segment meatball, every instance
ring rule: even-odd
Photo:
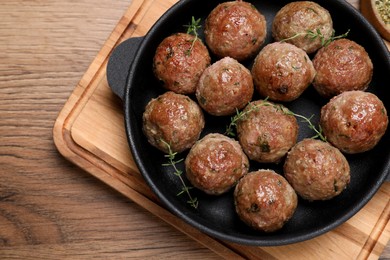
[[[266,232],[271,232],[282,228],[287,221],[292,217],[297,207],[297,195],[293,189],[284,177],[271,170],[258,170],[258,171],[247,173],[238,183],[234,191],[234,199],[236,211],[242,221],[254,229]]]
[[[248,173],[249,162],[247,157],[242,150],[241,147],[237,141],[221,134],[215,133],[207,135],[196,143],[191,149],[185,161],[186,176],[193,186],[211,195],[219,195],[231,189],[238,181],[241,177]]]
[[[278,41],[286,40],[288,42],[293,44],[309,53],[313,53],[322,47],[322,41],[330,39],[333,34],[333,22],[330,13],[324,8],[318,4],[310,1],[296,1],[288,4],[281,8],[276,14],[272,24],[272,34],[275,40]],[[318,33],[319,31],[322,37],[315,37],[317,38],[310,37],[309,33]]]
[[[256,89],[260,95],[261,95],[275,101],[288,102],[296,99],[304,92],[314,79],[315,71],[313,64],[306,52],[292,44],[279,42],[275,42],[265,46],[256,57],[251,71]]]
[[[210,114],[218,116],[223,116],[230,115],[236,112],[236,109],[241,109],[251,101],[254,90],[252,75],[249,70],[233,58],[226,57],[211,65],[205,70],[200,78],[196,91],[196,97],[201,107]]]
[[[313,60],[313,65],[317,72],[313,82],[314,87],[321,96],[328,98],[339,94],[342,92],[352,90],[366,90],[372,78],[373,70],[373,64],[368,54],[362,46],[353,41],[346,39],[339,39],[332,42],[328,45],[317,52]]]
[[[205,124],[203,113],[198,104],[185,95],[175,93],[171,91],[169,91],[156,98],[151,100],[147,105],[143,114],[143,131],[149,143],[163,152],[168,153],[169,151],[168,146],[170,146],[172,152],[181,152],[192,147],[192,146],[199,138]]]
[[[202,73],[206,67],[210,65],[211,59],[207,47],[203,44],[201,40],[192,35],[184,33],[177,33],[166,38],[161,42],[157,48],[153,61],[153,67],[155,76],[163,82],[163,86],[168,90],[181,94],[191,94],[195,93],[197,83]]]
[[[267,31],[265,18],[251,3],[240,1],[228,1],[220,4],[213,9],[206,19],[205,28],[205,37],[206,43],[212,52],[219,57],[224,57],[228,56],[240,61],[253,57],[259,50],[265,39]]]
[[[314,139],[304,139],[298,143],[289,151],[284,164],[284,174],[286,179],[292,186],[298,195],[305,199],[310,201],[319,200],[328,200],[340,194],[350,182],[350,167],[348,162],[344,155],[338,149],[326,142]]]
[[[352,154],[368,151],[374,147],[380,140],[385,133],[388,125],[388,118],[386,108],[380,99],[375,95],[371,93],[362,91],[346,91],[334,97],[325,105],[321,108],[320,124],[328,141],[345,153]]]
[[[296,143],[298,134],[298,124],[295,116],[289,114],[290,111],[284,106],[274,104],[268,101],[259,100],[252,102],[246,106],[242,113],[242,118],[237,123],[237,132],[239,141],[244,151],[251,160],[263,163],[278,163],[285,155],[292,146]]]

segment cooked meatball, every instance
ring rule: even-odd
[[[278,163],[285,155],[292,146],[296,143],[298,134],[298,124],[296,118],[292,115],[288,114],[289,110],[285,107],[281,105],[277,105],[268,101],[259,100],[252,102],[246,106],[242,113],[244,115],[237,123],[237,132],[239,141],[244,151],[251,160],[263,163]]]
[[[151,100],[147,105],[143,114],[143,131],[149,143],[165,153],[169,153],[168,144],[173,152],[181,152],[192,147],[192,146],[199,138],[200,134],[204,127],[205,123],[203,113],[198,104],[185,95],[175,93],[171,91],[169,91],[156,98]]]
[[[327,98],[334,96],[342,92],[352,90],[366,90],[372,78],[373,70],[373,64],[368,54],[362,46],[353,41],[346,39],[338,39],[318,51],[313,60],[313,65],[317,72],[313,82],[313,85],[319,94]]]
[[[259,170],[255,172],[251,172],[244,176],[238,183],[234,191],[235,208],[237,213],[242,221],[254,229],[267,232],[275,231],[282,228],[287,221],[293,216],[297,206],[297,195],[293,189],[284,177],[271,170]]]
[[[230,115],[236,112],[236,109],[241,109],[251,101],[254,90],[252,75],[249,70],[233,58],[226,57],[211,65],[205,70],[200,78],[196,91],[196,97],[201,107],[210,114],[218,116],[223,116]]]
[[[248,172],[249,162],[247,157],[242,150],[241,147],[237,141],[221,134],[215,133],[207,135],[196,143],[191,149],[185,161],[186,176],[193,186],[211,195],[219,195],[231,189],[236,184],[238,180]]]
[[[210,65],[211,59],[207,48],[200,39],[195,39],[195,36],[184,33],[177,33],[166,38],[161,42],[157,48],[153,61],[153,67],[156,77],[163,82],[163,86],[167,89],[180,94],[191,94],[195,93],[197,83],[202,73],[206,67]]]
[[[319,200],[328,200],[340,194],[350,182],[350,169],[349,164],[346,158],[338,149],[326,142],[314,139],[304,139],[295,145],[288,153],[284,166],[284,174],[286,179],[292,186],[298,195],[305,199],[310,201]]]
[[[265,46],[256,57],[251,71],[256,89],[260,95],[264,97],[268,96],[270,100],[285,102],[291,101],[296,99],[304,92],[314,79],[315,73],[314,67],[306,52],[292,44],[279,42],[275,42]]]
[[[372,93],[360,91],[346,91],[334,97],[325,105],[321,108],[320,124],[327,139],[331,143],[342,151],[349,154],[353,154],[367,151],[373,148],[380,140],[385,133],[388,125],[388,118],[386,108],[380,99]]]
[[[272,26],[272,33],[275,40],[278,41],[286,40],[288,42],[293,44],[309,53],[313,53],[322,47],[322,41],[330,39],[334,33],[332,19],[330,13],[324,8],[318,4],[310,1],[296,1],[288,4],[283,7],[276,13]],[[323,36],[314,38],[309,35],[310,32],[316,34],[319,32]]]
[[[240,61],[253,57],[259,50],[266,37],[266,21],[264,16],[250,3],[241,1],[228,1],[220,4],[211,11],[206,20],[205,27],[205,37],[206,43],[212,52],[219,57],[224,57],[228,56]]]

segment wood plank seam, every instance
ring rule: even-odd
[[[366,242],[363,246],[361,251],[357,259],[368,259],[374,248],[377,244],[380,236],[385,230],[386,226],[390,219],[390,200],[389,200],[386,205],[384,211],[383,209],[382,213],[369,236]],[[381,245],[381,247],[385,248],[385,245]]]

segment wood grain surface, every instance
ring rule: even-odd
[[[0,259],[85,259],[158,258],[219,259],[218,255],[167,224],[155,216],[63,158],[58,152],[53,142],[52,133],[53,125],[62,107],[132,1],[116,0],[105,1],[101,0],[2,0],[0,6],[0,183]],[[382,259],[390,258],[389,246],[381,255]]]

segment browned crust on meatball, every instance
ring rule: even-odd
[[[265,46],[256,57],[252,70],[252,74],[257,92],[264,97],[269,97],[270,100],[285,102],[291,101],[296,99],[304,92],[314,79],[315,71],[313,64],[306,52],[294,45],[287,43],[275,42]]]
[[[279,10],[275,16],[272,26],[272,33],[275,40],[278,41],[289,39],[287,42],[291,43],[304,50],[308,53],[313,53],[323,46],[321,37],[313,38],[307,36],[307,32],[311,31],[315,33],[319,30],[323,36],[324,41],[332,37],[333,31],[333,24],[330,12],[318,4],[310,1],[295,1],[286,5]],[[293,37],[297,35],[300,36]]]
[[[259,101],[254,101],[247,105],[242,113],[246,114],[244,118],[238,121],[237,126],[238,139],[244,151],[251,160],[263,163],[278,163],[286,154],[291,147],[297,142],[298,132],[298,124],[295,117],[287,114],[288,109],[281,105],[277,105],[268,101],[258,100]]]
[[[180,94],[191,94],[195,93],[197,83],[205,68],[210,65],[211,59],[207,48],[200,39],[195,39],[195,36],[183,33],[177,33],[166,38],[161,42],[156,50],[153,62],[153,67],[156,77],[163,82],[165,88]]]
[[[364,152],[370,150],[375,147],[385,133],[388,125],[388,118],[386,108],[380,99],[372,93],[360,91],[346,91],[332,98],[327,104],[322,107],[321,111],[320,124],[328,141],[345,153],[352,154]]]
[[[313,64],[317,72],[314,80],[313,85],[320,95],[327,98],[337,95],[345,91],[356,90],[366,90],[372,78],[373,70],[373,64],[368,54],[362,46],[351,40],[347,39],[339,39],[332,42],[327,46],[318,51],[313,60]]]
[[[160,150],[169,153],[167,143],[170,145],[172,152],[181,152],[190,148],[199,138],[200,134],[204,127],[205,123],[203,113],[199,105],[188,97],[186,96],[169,91],[156,98],[151,100],[147,105],[143,114],[143,131],[149,142],[151,144]]]
[[[339,150],[328,143],[319,140],[311,139],[304,139],[295,145],[288,153],[284,166],[284,173],[285,177],[297,193],[303,198],[310,201],[319,200],[328,200],[340,194],[346,188],[350,181],[350,169],[348,161],[345,157]]]
[[[221,116],[231,115],[244,107],[251,101],[254,90],[252,75],[249,70],[233,58],[225,57],[206,68],[199,80],[196,92],[196,96],[200,106],[206,111],[212,115]]]
[[[228,56],[241,61],[253,57],[258,51],[265,39],[267,31],[265,17],[250,3],[242,1],[228,1],[220,4],[212,10],[206,20],[205,27],[205,37],[206,43],[212,52],[219,57],[224,57]]]
[[[242,150],[238,142],[221,134],[214,133],[207,135],[196,143],[191,149],[185,161],[186,172],[186,176],[193,186],[211,195],[219,195],[228,191],[236,184],[238,180],[248,172],[249,166],[249,162],[247,157]]]
[[[272,232],[282,228],[287,221],[293,216],[297,206],[297,196],[295,192],[288,182],[284,178],[284,177],[271,170],[257,170],[259,171],[249,173],[242,178],[237,185],[234,192],[234,198],[236,211],[242,221],[253,228],[257,230],[268,232]]]

